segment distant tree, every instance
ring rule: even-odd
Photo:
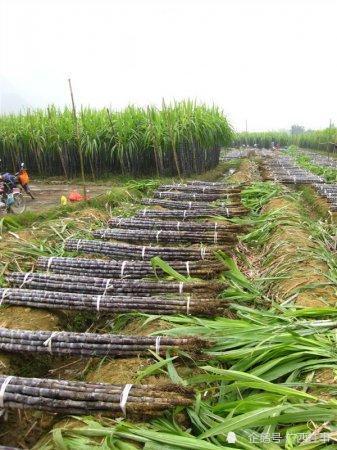
[[[296,135],[303,134],[305,132],[305,128],[302,126],[295,124],[291,126],[291,130],[290,131],[291,135]]]

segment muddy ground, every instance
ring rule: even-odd
[[[68,197],[69,193],[75,191],[83,195],[83,187],[75,184],[71,184],[36,182],[30,185],[33,194],[36,200],[32,200],[29,196],[25,195],[27,211],[33,211],[37,212],[49,209],[56,206],[60,205],[61,196]],[[107,184],[97,184],[89,183],[87,189],[88,199],[106,193],[112,187]]]

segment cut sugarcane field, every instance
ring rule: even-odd
[[[4,73],[0,106],[0,450],[231,450],[337,450],[337,142],[336,111],[331,107],[334,76],[320,68],[303,71],[314,46],[331,59],[336,7],[328,0],[318,1],[214,0],[183,1],[149,0],[58,2],[4,0]],[[288,62],[278,70],[266,70],[267,53]],[[320,97],[312,89],[314,80],[321,80],[319,87]],[[315,42],[307,30],[317,26]],[[280,34],[276,29],[280,24],[290,26]],[[312,92],[311,108],[305,101]]]

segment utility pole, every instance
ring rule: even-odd
[[[87,200],[87,194],[85,178],[83,157],[80,138],[80,133],[78,121],[74,99],[71,81],[70,77],[68,80],[71,98],[72,104],[73,115],[75,127],[75,136],[77,148],[79,155],[80,163],[80,167],[82,179],[83,187],[83,192],[84,200]]]

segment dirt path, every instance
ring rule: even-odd
[[[83,190],[81,186],[74,184],[49,184],[40,182],[42,183],[32,183],[31,186],[32,192],[36,200],[32,200],[29,196],[25,196],[27,207],[27,211],[39,212],[60,205],[60,200],[61,196],[68,196],[71,191],[76,191],[82,194]],[[90,184],[87,189],[88,198],[96,197],[98,195],[103,194],[109,190],[109,185],[100,185]]]

